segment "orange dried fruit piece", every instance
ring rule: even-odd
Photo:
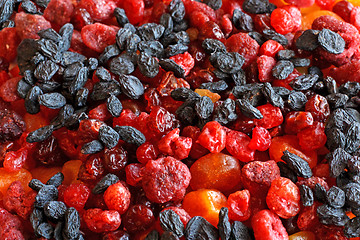
[[[237,159],[229,155],[221,153],[210,153],[200,158],[191,166],[190,170],[192,177],[190,185],[193,190],[197,190],[202,188],[215,189],[225,192],[230,191],[240,184],[241,167]]]
[[[199,94],[201,96],[206,96],[210,98],[214,104],[216,102],[222,97],[219,94],[211,92],[210,90],[206,89],[195,89],[195,92]]]
[[[64,177],[64,179],[63,184],[68,185],[77,180],[79,170],[82,163],[82,161],[80,160],[70,160],[63,165],[61,172],[63,173]]]
[[[299,232],[298,232],[289,236],[289,240],[314,240],[316,239],[314,233],[313,233],[309,231],[301,231]]]
[[[198,216],[204,217],[208,221],[214,226],[218,225],[219,212],[221,208],[226,206],[227,200],[225,196],[221,192],[217,190],[207,189],[202,189],[190,192],[186,194],[183,200],[183,208],[188,212],[191,217]]]
[[[45,184],[52,176],[59,172],[61,172],[61,167],[37,167],[31,171],[32,175],[33,178],[39,180]]]
[[[0,168],[0,177],[1,175],[0,182],[0,194],[1,192],[4,196],[6,193],[6,191],[12,182],[16,181],[20,181],[25,190],[25,191],[29,191],[30,189],[28,186],[28,184],[32,178],[32,174],[28,171],[25,169],[20,169],[19,171],[15,172],[9,172],[4,169],[5,168]]]
[[[343,21],[341,17],[340,17],[336,14],[333,12],[325,10],[320,10],[312,12],[311,12],[302,17],[302,29],[304,30],[311,29],[313,23],[315,19],[321,16],[327,15],[332,16],[339,20]]]

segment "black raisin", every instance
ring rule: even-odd
[[[0,2],[0,23],[2,23],[9,19],[13,12],[15,5],[15,1],[13,0],[5,0]]]
[[[292,153],[287,150],[285,150],[281,159],[285,161],[288,165],[299,177],[308,178],[312,177],[312,171],[308,163],[303,159],[295,154]]]
[[[315,199],[321,202],[325,203],[327,198],[327,193],[326,189],[321,185],[322,184],[316,183],[314,189],[314,193]]]
[[[231,238],[232,239],[250,240],[252,239],[250,235],[249,230],[242,222],[238,221],[234,221],[232,225]]]
[[[287,60],[281,60],[279,61],[278,61],[272,70],[272,74],[276,79],[280,79],[281,80],[285,79],[293,72],[294,68],[294,67],[293,63]]]
[[[345,224],[344,233],[347,238],[352,238],[359,237],[360,235],[360,218],[359,216],[350,220]]]
[[[172,0],[169,5],[169,12],[171,16],[174,20],[176,22],[181,22],[183,19],[185,15],[185,7],[182,1],[183,0]]]
[[[51,109],[57,109],[61,108],[66,104],[66,100],[64,96],[62,94],[58,93],[45,93],[47,94],[40,95],[39,98],[39,103],[44,106]]]
[[[344,210],[340,208],[334,208],[326,204],[322,205],[317,208],[317,214],[321,223],[323,224],[330,225],[343,226],[348,222],[349,218],[346,214]]]
[[[117,126],[113,128],[116,130],[120,137],[120,139],[128,143],[137,145],[138,146],[142,145],[146,140],[145,136],[138,130],[136,128],[129,126]]]
[[[51,136],[54,129],[55,128],[51,125],[47,125],[47,126],[42,127],[34,131],[29,133],[26,139],[27,141],[27,142],[31,143],[35,142],[39,142],[43,141],[47,139]]]
[[[275,31],[271,29],[265,29],[263,32],[263,36],[268,40],[273,40],[279,43],[284,46],[286,46],[288,45],[288,41],[286,37],[284,35],[280,34]]]
[[[244,10],[245,11],[249,13],[256,14],[269,13],[270,8],[270,4],[268,0],[245,0],[243,3],[242,7]]]
[[[284,106],[284,102],[280,95],[276,94],[270,83],[266,82],[263,86],[262,91],[267,100],[274,106],[276,107],[283,108]]]
[[[89,93],[89,89],[85,88],[82,88],[78,91],[77,92],[75,96],[74,106],[79,108],[80,107],[85,107],[86,105]]]
[[[330,53],[336,54],[340,54],[344,52],[345,48],[345,41],[339,34],[328,29],[325,28],[321,30],[318,35],[318,41],[320,46],[325,50]]]
[[[42,223],[36,228],[36,232],[35,233],[38,237],[42,237],[46,239],[51,239],[53,235],[54,231],[54,230],[53,226],[49,223],[44,223],[46,222]]]
[[[79,236],[80,232],[80,216],[78,212],[75,208],[71,207],[69,208],[68,208],[65,214],[65,218],[63,230],[63,236],[67,239],[75,239]]]
[[[216,107],[214,112],[213,119],[223,125],[229,124],[228,123],[236,120],[238,116],[237,117],[236,110],[236,106],[235,101],[229,98],[228,98]]]
[[[154,57],[150,56],[144,52],[143,52],[138,56],[138,60],[137,62],[140,72],[145,76],[151,78],[155,77],[159,72],[159,64],[158,60]]]
[[[311,62],[310,59],[304,58],[293,58],[295,59],[290,59],[290,60],[294,65],[296,67],[307,67],[309,66]]]
[[[182,87],[174,89],[171,93],[171,96],[174,100],[179,101],[184,101],[190,98],[199,98],[200,96],[192,90],[187,88]]]
[[[119,139],[119,135],[114,129],[109,126],[103,125],[105,126],[101,126],[99,132],[99,137],[100,141],[104,143],[105,146],[109,149],[111,149],[115,147],[118,143]]]
[[[63,219],[64,216],[67,209],[66,204],[60,201],[48,201],[44,206],[44,212],[47,218],[48,217],[51,221],[55,221],[56,222],[62,219]]]
[[[126,74],[130,74],[135,70],[135,66],[134,65],[130,59],[124,55],[119,55],[111,60],[109,64],[109,70],[113,73],[119,75]]]
[[[290,179],[292,182],[296,183],[298,180],[296,173],[285,163],[280,161],[281,162],[277,162],[277,164],[280,170],[280,176],[283,177]]]
[[[212,101],[209,97],[205,96],[202,97],[196,101],[195,106],[195,110],[198,116],[202,119],[206,119],[210,117],[214,109],[214,105]]]
[[[331,206],[335,208],[342,208],[345,204],[345,192],[341,189],[335,186],[333,186],[328,190],[327,195],[327,203]]]
[[[137,77],[129,75],[124,75],[119,78],[120,87],[123,93],[127,96],[132,99],[138,99],[141,97],[140,96],[144,94],[144,87],[140,80]]]
[[[118,26],[125,27],[123,26],[127,23],[129,23],[129,21],[127,17],[124,9],[119,8],[115,8],[114,11],[114,15],[116,19],[118,24],[120,25]]]
[[[44,185],[39,191],[35,198],[34,206],[38,208],[43,208],[47,202],[52,201],[56,201],[58,197],[58,190],[55,186],[51,185]]]
[[[59,187],[62,183],[64,179],[64,176],[62,172],[59,172],[57,173],[50,178],[46,183],[46,185],[52,185],[56,187]]]
[[[254,30],[254,23],[250,15],[247,14],[243,12],[239,9],[234,9],[232,19],[232,21],[234,25],[237,29],[242,30],[248,32],[250,32]]]
[[[210,54],[217,52],[221,52],[225,53],[226,52],[226,48],[224,44],[220,41],[216,39],[208,38],[202,42],[202,46],[207,53]]]
[[[84,154],[93,154],[102,151],[104,147],[101,142],[97,140],[94,140],[90,142],[83,145],[81,149],[81,153]]]
[[[34,208],[31,214],[29,219],[33,229],[34,229],[35,232],[37,228],[41,223],[45,222],[45,218],[44,213],[42,209]]]
[[[179,65],[174,61],[171,59],[163,59],[165,60],[160,60],[160,66],[166,71],[170,71],[174,72],[174,75],[179,78],[184,78],[185,76],[185,70]]]
[[[310,30],[306,30],[296,39],[296,43],[295,43],[297,48],[302,50],[311,51],[315,50],[319,45],[318,41],[318,37],[319,31],[317,30],[308,29]]]
[[[107,109],[113,117],[119,117],[123,109],[121,102],[116,96],[111,95],[107,100],[106,105],[107,105]]]
[[[307,101],[307,98],[305,94],[301,92],[295,91],[293,91],[289,94],[287,102],[289,107],[293,110],[298,111],[303,110]]]
[[[301,185],[299,186],[301,201],[303,206],[312,206],[314,202],[314,199],[313,192],[310,187],[309,187],[305,185]]]
[[[333,109],[336,108],[344,107],[347,102],[348,102],[349,98],[347,95],[340,93],[332,93],[334,94],[327,95],[326,98],[329,104]]]
[[[187,224],[186,227],[184,235],[187,240],[207,239],[208,240],[218,240],[219,236],[217,228],[210,224],[207,220],[202,217],[198,216],[194,216],[196,217],[191,218]]]
[[[29,183],[28,186],[32,189],[36,191],[39,191],[44,185],[40,180],[36,179],[32,179]]]
[[[241,70],[241,68],[244,63],[244,57],[242,57],[239,53],[235,52],[227,53],[217,52],[211,56],[210,60],[216,69],[217,68],[223,72],[230,74],[235,73]],[[214,59],[211,57],[215,56],[215,58]]]
[[[244,99],[237,99],[236,102],[237,105],[240,109],[243,115],[252,119],[262,119],[263,117],[263,116],[259,110],[253,106],[251,104],[248,100]]]
[[[173,232],[176,236],[181,237],[183,236],[184,232],[184,225],[181,221],[179,215],[174,212],[175,211],[169,210],[164,210],[166,211],[161,211],[159,215],[160,223],[160,225],[164,231],[166,231]]]
[[[218,225],[219,233],[221,240],[230,240],[231,234],[231,225],[229,221],[228,213],[228,209],[226,207],[222,207],[219,213],[219,220]]]
[[[294,56],[295,58],[295,52],[292,50],[282,50],[278,51],[276,55],[277,57],[277,59],[282,60],[289,60],[293,58]]]
[[[157,40],[159,40],[163,34],[165,30],[165,27],[159,24],[153,23],[147,23],[142,25],[138,28],[138,32],[141,38],[146,41]]]

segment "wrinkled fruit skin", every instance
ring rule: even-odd
[[[189,170],[187,166],[178,160],[171,157],[167,157],[165,158],[161,158],[154,161],[150,160],[145,166],[143,172],[142,185],[147,197],[153,202],[162,203],[172,200],[174,201],[182,199],[185,193],[186,189],[190,183],[191,175]]]
[[[90,209],[86,210],[83,216],[86,224],[89,229],[94,232],[99,233],[111,231],[115,231],[120,226],[121,222],[120,214],[117,211],[113,210],[103,210],[95,208],[96,209]]]

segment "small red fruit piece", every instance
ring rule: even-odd
[[[81,183],[72,183],[64,192],[64,201],[68,207],[73,207],[79,211],[83,209],[88,199],[90,194],[90,190],[85,184]]]
[[[327,140],[326,133],[325,135],[323,123],[316,122],[315,124],[300,131],[297,135],[299,142],[300,145],[303,150],[316,150],[324,146]]]
[[[95,209],[90,209],[86,210],[83,216],[84,221],[89,229],[94,232],[98,233],[115,231],[115,230],[119,228],[121,221],[120,215],[117,211],[113,210],[102,210],[98,208],[93,208]]]
[[[82,28],[81,31],[81,36],[83,41],[86,46],[95,51],[100,53],[104,51],[105,47],[106,47],[115,43],[116,34],[117,32],[113,27],[103,24],[99,23],[95,23],[95,24],[88,25]]]
[[[288,240],[288,235],[285,228],[282,223],[279,217],[275,214],[268,210],[264,210],[260,211],[254,215],[251,222],[256,240]]]
[[[260,151],[265,151],[270,148],[271,142],[271,136],[268,130],[262,127],[256,126],[253,130],[252,134],[252,138],[249,143],[249,148]]]
[[[320,95],[317,94],[315,95],[309,99],[305,105],[305,110],[312,113],[310,114],[312,114],[315,121],[325,122],[326,120],[330,114],[330,108],[326,98]]]
[[[149,142],[145,142],[145,143],[139,146],[136,151],[136,157],[139,162],[143,164],[145,164],[149,161],[152,160],[156,160],[159,153],[158,152],[157,148],[153,144]]]
[[[281,177],[276,179],[272,182],[266,198],[266,202],[270,210],[271,210],[281,217],[287,219],[294,216],[298,214],[300,210],[300,192],[297,186],[290,179]]]
[[[31,15],[33,14],[27,14],[24,12],[20,12],[15,15],[15,22],[16,28],[18,35],[21,39],[25,39],[29,38],[33,39],[37,39],[41,38],[36,34],[41,30],[51,28],[51,26],[50,22],[46,20],[43,16],[37,14]]]
[[[212,153],[218,153],[222,151],[225,147],[226,141],[226,133],[221,124],[216,121],[212,121],[207,123],[206,124],[203,128],[196,142],[207,149]]]
[[[148,199],[154,202],[161,203],[172,201],[180,200],[185,196],[186,189],[189,185],[191,177],[190,171],[186,165],[180,161],[172,157],[168,157],[164,158],[161,158],[154,161],[150,160],[145,166],[143,172],[142,185]]]
[[[268,40],[260,46],[259,54],[264,55],[271,57],[275,57],[277,52],[284,49],[282,45],[279,43],[273,40]]]
[[[254,160],[254,155],[255,151],[249,147],[250,139],[251,141],[250,137],[243,133],[238,131],[229,131],[231,132],[227,134],[226,141],[226,148],[228,152],[242,162],[248,162]]]
[[[230,194],[227,200],[227,206],[229,210],[229,219],[235,221],[245,221],[249,218],[251,213],[250,208],[250,192],[247,190],[241,190],[243,191],[238,191],[234,193]]]
[[[257,108],[261,113],[263,116],[263,118],[261,119],[256,119],[255,122],[257,126],[260,126],[265,128],[268,129],[278,126],[283,123],[283,116],[280,108],[276,107],[275,107],[269,103],[258,107]]]
[[[142,21],[144,14],[145,5],[143,0],[123,0],[122,3],[122,7],[125,11],[126,15],[127,15],[130,22],[130,23],[135,24],[136,24]]]
[[[281,8],[276,8],[271,14],[271,24],[272,26],[276,31],[277,32],[284,35],[285,34],[292,32],[294,28],[294,22],[290,13],[285,10]]]
[[[193,57],[192,57],[190,53],[186,52],[185,53],[176,55],[169,58],[173,60],[185,70],[185,76],[186,76],[190,73],[191,69],[195,66],[195,61]]]
[[[258,43],[247,34],[245,33],[238,33],[231,36],[231,37],[227,39],[225,44],[229,52],[237,52],[245,58],[245,61],[243,67],[244,68],[250,65],[250,63],[254,61],[256,58],[260,47]]]
[[[125,213],[128,208],[130,204],[130,201],[131,195],[129,191],[121,182],[117,182],[117,183],[112,185],[108,187],[104,194],[104,199],[107,206],[110,210],[115,210],[119,212],[121,214]]]
[[[61,27],[62,26],[70,21],[72,15],[74,10],[74,8],[73,4],[71,0],[51,0],[44,11],[44,17],[49,21]],[[57,13],[62,13],[60,14]]]
[[[112,17],[113,12],[116,7],[116,5],[113,1],[109,0],[81,0],[77,7],[83,8],[87,10],[87,12],[91,15],[92,19],[96,20],[97,21],[101,21],[106,20]]]
[[[276,60],[272,57],[265,55],[261,55],[257,60],[257,66],[259,74],[259,76],[258,77],[260,82],[271,82],[273,79],[272,74],[272,70],[276,63]]]
[[[0,57],[1,57],[7,60],[7,62],[11,62],[16,59],[17,52],[17,48],[20,43],[20,38],[18,37],[16,28],[5,28],[0,31],[0,42],[3,44],[0,44]],[[2,81],[0,79],[0,85]]]

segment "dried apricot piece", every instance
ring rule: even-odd
[[[214,226],[217,226],[218,222],[218,218],[219,212],[221,208],[226,206],[226,198],[220,191],[208,189],[202,189],[190,192],[186,194],[183,200],[183,207],[192,217],[197,216],[202,216]]]
[[[221,153],[210,153],[200,158],[191,166],[190,170],[192,177],[190,185],[193,190],[197,190],[203,188],[212,189],[216,189],[223,192],[226,192],[230,190],[239,185],[240,181],[241,169],[240,165],[237,159],[229,155]]]

